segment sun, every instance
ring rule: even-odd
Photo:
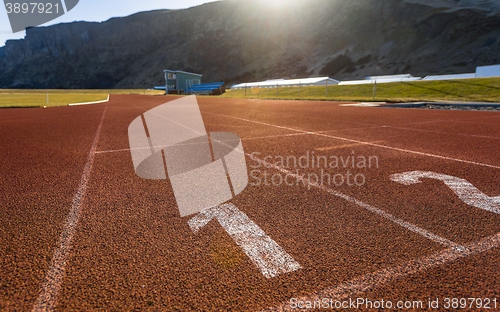
[[[284,8],[289,7],[293,5],[295,5],[301,2],[303,2],[303,0],[256,0],[258,3],[268,7],[275,8]]]

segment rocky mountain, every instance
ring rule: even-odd
[[[370,75],[409,73],[416,75],[474,72],[476,66],[500,63],[500,2],[495,0],[301,0],[276,2],[260,0],[225,0],[183,10],[164,10],[145,12],[122,18],[114,18],[102,23],[78,22],[28,29],[26,39],[9,41],[0,50],[0,88],[142,88],[163,84],[163,69],[184,70],[203,74],[203,81],[223,81],[230,83],[276,78],[288,78],[324,75],[339,79],[355,79]]]

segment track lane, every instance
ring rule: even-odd
[[[212,222],[196,236],[190,231],[185,218],[179,218],[172,191],[168,182],[148,181],[135,177],[128,150],[127,127],[132,120],[144,111],[165,102],[166,97],[116,96],[110,102],[98,150],[80,225],[75,240],[57,309],[93,310],[97,309],[186,310],[259,310],[285,302],[294,297],[314,294],[379,271],[403,265],[407,260],[426,259],[446,251],[444,247],[362,207],[317,188],[304,186],[250,186],[234,200],[235,204],[305,268],[270,280],[265,279],[217,223]],[[500,195],[498,187],[498,170],[479,166],[362,144],[341,147],[347,143],[330,137],[318,136],[317,131],[331,133],[359,131],[356,135],[376,144],[398,144],[417,149],[425,140],[441,144],[437,133],[430,136],[422,132],[409,142],[404,135],[396,136],[388,130],[373,132],[380,125],[404,126],[405,122],[422,124],[416,128],[459,132],[457,127],[440,128],[441,120],[450,119],[478,123],[476,135],[487,133],[483,149],[472,151],[465,147],[475,145],[478,138],[463,135],[461,151],[454,142],[445,150],[450,157],[467,156],[473,161],[487,161],[497,164],[495,138],[498,134],[493,122],[483,133],[480,125],[496,119],[498,114],[468,112],[457,114],[399,110],[388,114],[385,109],[340,108],[337,103],[227,100],[208,98],[198,98],[208,131],[230,131],[241,135],[246,153],[259,152],[263,155],[293,155],[297,157],[321,147],[334,147],[321,152],[327,155],[348,156],[354,151],[358,155],[378,155],[380,168],[362,171],[368,182],[362,187],[338,186],[335,190],[460,244],[475,242],[500,232],[498,216],[465,205],[448,189],[438,182],[431,180],[416,186],[403,186],[389,180],[390,174],[412,170],[432,170],[465,178],[489,195]],[[492,289],[499,289],[498,274],[491,270],[498,259],[498,247],[491,250],[420,271],[410,276],[403,276],[360,294],[375,298],[424,298],[429,296],[470,294],[497,295]],[[29,290],[19,291],[18,297],[6,294],[14,308],[17,297],[33,302],[34,294]],[[226,117],[221,115],[280,125],[282,129]],[[317,168],[301,169],[300,173],[321,173]],[[287,129],[296,127],[313,133],[303,134]],[[82,108],[81,113],[98,114],[89,108]],[[248,168],[256,163],[247,157]]]
[[[90,110],[79,110],[77,114],[68,114],[66,108],[56,108],[48,110],[38,109],[11,109],[2,111],[0,145],[2,149],[0,161],[0,207],[2,214],[0,221],[0,284],[0,310],[30,310],[39,292],[44,277],[49,266],[57,240],[62,230],[64,220],[71,206],[72,199],[80,181],[81,171],[85,163],[87,154],[92,142],[92,134],[97,126],[103,107],[97,107]],[[16,122],[10,121],[11,116]]]

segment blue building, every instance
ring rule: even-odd
[[[183,71],[175,70],[164,70],[165,78],[165,83],[167,94],[183,94],[194,85],[198,85],[202,83],[201,82],[202,75],[200,74],[191,73]]]

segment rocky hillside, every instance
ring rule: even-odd
[[[326,75],[339,79],[355,79],[370,75],[402,73],[417,75],[473,72],[476,66],[500,63],[500,13],[498,1],[442,0],[290,0],[286,6],[273,5],[271,1],[226,0],[184,10],[164,10],[145,12],[122,18],[116,18],[100,23],[78,22],[28,29],[26,39],[8,41],[5,47],[0,48],[0,87],[17,88],[140,88],[163,84],[163,69],[176,69],[201,73],[205,82],[223,80],[229,83],[275,78],[287,78]]]

